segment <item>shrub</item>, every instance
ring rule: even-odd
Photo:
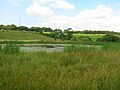
[[[108,34],[102,37],[103,38],[98,38],[97,41],[106,42],[116,42],[120,41],[120,38],[116,36],[111,34]]]
[[[80,36],[78,39],[81,41],[92,41],[92,39],[88,36]]]
[[[70,38],[71,41],[77,41],[77,38],[75,37]]]
[[[79,37],[73,37],[69,40],[74,41],[84,41],[82,42],[86,41],[84,42],[88,41],[86,42],[91,41],[93,40],[88,36],[81,36]]]

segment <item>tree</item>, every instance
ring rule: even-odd
[[[4,29],[9,30],[17,30],[17,26],[13,24],[9,25],[4,26]]]
[[[43,33],[43,29],[39,27],[32,27],[28,29],[31,31],[39,32],[41,35]]]
[[[24,26],[20,26],[19,25],[18,30],[24,31],[23,30],[27,31],[28,29],[28,27]]]
[[[42,30],[45,32],[52,32],[54,30],[50,29],[52,28],[42,27]]]
[[[0,29],[5,29],[5,27],[2,23],[0,26]]]
[[[71,28],[67,28],[69,29],[64,30],[65,38],[66,40],[70,40],[73,36],[73,32],[69,30],[73,30]]]

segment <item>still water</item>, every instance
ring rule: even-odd
[[[36,52],[40,51],[53,52],[62,52],[66,46],[70,46],[73,44],[19,44],[21,52]],[[100,46],[98,45],[77,45],[80,46],[84,46],[90,48],[91,47],[95,47],[96,49],[100,49]],[[5,44],[2,44],[3,47]]]
[[[33,52],[40,51],[53,52],[59,52],[63,51],[64,47],[69,46],[69,44],[26,44],[22,45],[19,45],[22,47],[20,48],[22,52]]]

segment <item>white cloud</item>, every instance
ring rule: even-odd
[[[116,16],[114,16],[114,10],[111,8],[104,5],[98,5],[96,9],[87,10],[81,11],[78,15],[77,14],[73,20],[73,22],[77,22],[76,23],[72,23],[72,24],[75,28],[79,28],[76,26],[80,25],[78,26],[83,28],[81,29],[88,29],[101,30],[99,29],[104,30],[112,30],[119,31],[118,26],[120,29],[120,17]]]
[[[76,18],[77,18],[77,17],[82,19],[93,18],[105,18],[111,16],[113,12],[112,8],[104,6],[105,5],[98,5],[96,9],[91,9],[82,11],[78,14]]]
[[[70,27],[71,28],[78,30],[87,30],[85,29],[90,30],[109,30],[120,31],[120,16],[116,15],[114,15],[114,10],[110,7],[108,7],[104,5],[99,5],[95,8],[97,9],[91,9],[80,11],[81,12],[76,15],[72,17],[70,17],[63,15],[54,15],[46,18],[42,21],[43,22],[36,25],[39,26],[45,26],[50,27],[54,29],[56,28],[65,29]]]
[[[41,5],[44,5],[49,4],[51,6],[63,9],[69,9],[67,10],[71,9],[69,10],[75,9],[74,5],[70,3],[65,0],[32,0],[35,1]]]
[[[64,0],[56,0],[54,4],[53,2],[53,6],[59,8],[71,10],[75,9],[74,5],[69,3],[70,2],[68,2]]]
[[[54,29],[56,28],[60,28],[64,29],[64,28],[68,27],[68,26],[70,22],[71,18],[63,15],[61,15],[55,16],[54,14],[54,16],[46,18],[42,21],[43,22],[36,25],[37,26],[45,27],[44,26],[50,27]]]
[[[18,5],[20,2],[28,1],[30,0],[7,0],[8,2],[14,6]]]
[[[11,5],[16,6],[17,5],[17,1],[19,0],[8,0],[8,1]]]
[[[33,2],[36,2],[41,5],[46,5],[48,3],[52,3],[56,1],[57,0],[33,0]]]
[[[53,15],[53,10],[50,8],[57,8],[70,10],[75,9],[74,5],[69,3],[70,2],[68,2],[64,0],[33,0],[32,4],[26,9],[26,12],[31,15],[35,15],[46,16]]]
[[[51,10],[52,9],[46,6],[42,6],[38,3],[35,1],[34,1],[31,6],[26,9],[26,12],[31,15],[37,15],[44,16],[48,16],[53,15],[53,11]]]

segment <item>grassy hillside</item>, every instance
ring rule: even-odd
[[[66,52],[55,52],[51,53],[43,52],[26,53],[6,54],[0,53],[0,89],[3,90],[119,90],[120,88],[120,47],[119,45],[115,45],[106,50],[95,49],[91,48],[77,48],[77,50],[72,49],[72,51],[70,52],[71,49],[67,49]],[[114,46],[118,48],[118,49],[113,50]]]
[[[29,32],[15,31],[0,31],[0,40],[51,40],[53,39],[42,35]]]
[[[104,36],[106,34],[73,34],[74,37],[87,36],[88,36],[93,40],[91,41],[96,41],[98,37],[99,38],[100,38]]]

